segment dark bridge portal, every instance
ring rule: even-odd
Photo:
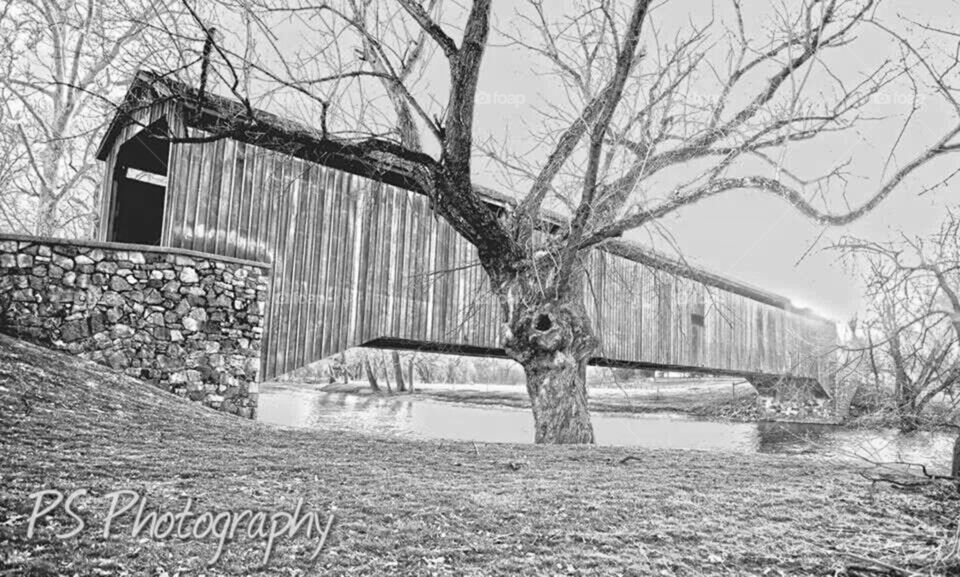
[[[268,379],[353,346],[372,345],[424,348],[482,355],[501,355],[499,312],[473,248],[431,210],[426,197],[402,187],[402,175],[386,170],[372,178],[359,175],[365,170],[310,136],[307,130],[262,112],[257,127],[212,142],[170,143],[160,244],[273,263],[261,374]],[[593,363],[742,375],[761,385],[790,374],[797,382],[820,383],[830,390],[835,324],[791,305],[785,298],[669,260],[642,247],[625,243],[610,243],[588,255],[590,311],[602,342],[601,354]],[[236,102],[209,96],[202,114],[188,113],[196,104],[189,88],[140,72],[126,97],[129,116],[117,116],[98,153],[113,174],[118,150],[145,125],[165,125],[175,136],[207,134],[244,113]],[[102,232],[114,230],[116,181],[105,180]]]

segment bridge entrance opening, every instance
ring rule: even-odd
[[[137,244],[159,245],[161,241],[167,183],[168,165],[170,144],[166,137],[167,131],[166,123],[161,121],[146,128],[120,146],[113,176],[114,202],[111,232],[109,240]]]

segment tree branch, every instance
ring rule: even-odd
[[[433,21],[426,10],[415,0],[397,0],[403,8],[420,26],[441,48],[448,59],[454,59],[457,55],[459,51],[453,39],[449,37],[437,23]],[[474,7],[476,10],[476,2]]]

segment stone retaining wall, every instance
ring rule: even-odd
[[[0,234],[0,331],[93,360],[215,408],[250,418],[255,410],[269,266],[265,264],[159,247],[88,241],[76,241]]]

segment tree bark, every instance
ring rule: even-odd
[[[906,433],[918,430],[920,419],[916,404],[917,397],[916,388],[909,375],[901,351],[901,344],[898,332],[895,328],[889,339],[888,347],[894,370],[894,397],[899,423],[900,431]]]
[[[589,321],[583,299],[584,271],[579,261],[571,276],[561,280],[559,259],[549,256],[505,279],[492,277],[501,306],[505,327],[504,350],[525,370],[527,391],[530,398],[535,422],[535,442],[554,444],[589,444],[594,442],[594,435],[587,404],[586,363],[597,348],[597,341]]]
[[[952,461],[951,474],[955,480],[960,480],[960,435],[958,435],[955,441],[953,448]]]
[[[558,351],[553,360],[547,363],[536,363],[524,367],[527,381],[527,390],[531,400],[535,424],[535,442],[543,444],[594,444],[594,433],[587,405],[586,374],[586,360],[575,360],[564,352]]]
[[[390,352],[395,376],[396,387],[398,392],[405,392],[406,389],[400,357],[398,351],[394,350]]]
[[[418,364],[417,369],[418,369],[421,382],[427,383],[431,383],[435,382],[432,370],[428,362],[422,362]]]
[[[47,185],[41,187],[36,225],[36,234],[39,236],[55,236],[55,232],[57,220],[57,211],[58,203],[54,193]]]
[[[344,353],[340,351],[339,358],[339,365],[341,372],[343,380],[343,384],[345,385],[349,383],[349,370],[346,358]]]
[[[916,404],[916,395],[908,382],[898,379],[896,399],[895,399],[899,422],[899,428],[901,432],[906,433],[915,431],[919,428],[921,420],[920,415],[920,411]]]
[[[415,363],[415,356],[412,355],[409,360],[408,367],[408,393],[415,393],[414,367]]]
[[[378,354],[377,357],[377,363],[378,367],[382,370],[383,378],[386,388],[388,394],[392,394],[393,392],[390,379],[389,370],[387,365],[383,357]]]
[[[368,358],[364,358],[363,362],[363,366],[370,386],[373,391],[379,393],[381,390],[378,384],[377,380],[370,363]]]

